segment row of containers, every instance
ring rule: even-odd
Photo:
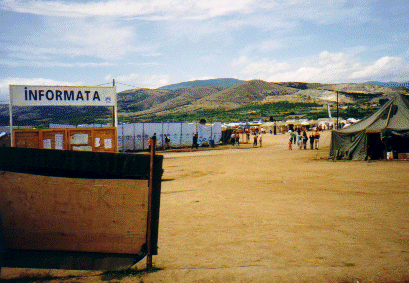
[[[169,144],[171,148],[179,148],[192,146],[193,138],[196,133],[198,134],[198,142],[199,146],[216,144],[220,142],[222,137],[222,122],[216,122],[210,125],[209,124],[174,122],[164,122],[160,123],[142,123],[120,124],[117,129],[118,135],[118,151],[139,151],[149,149],[148,142],[149,138],[156,133],[157,139],[157,148],[165,148],[165,134],[170,140]],[[58,124],[50,124],[49,128],[64,128],[79,127],[77,126]],[[100,124],[89,124],[85,125],[81,125],[81,127],[102,127],[107,126]]]

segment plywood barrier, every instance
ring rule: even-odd
[[[94,179],[63,178],[34,175],[2,171],[0,186],[0,209],[2,220],[5,244],[10,249],[44,250],[88,252],[136,254],[141,250],[142,246],[146,241],[147,204],[148,194],[148,180]]]
[[[140,260],[149,249],[152,254],[157,254],[157,249],[162,162],[163,156],[139,155],[108,153],[65,151],[19,148],[0,148],[0,214],[4,248],[6,252],[4,266],[19,267],[82,269],[116,269],[119,263],[123,267],[134,265],[135,260]],[[79,260],[72,259],[84,257],[98,258],[98,263],[89,264],[89,258],[86,266]],[[32,263],[27,260],[27,252],[31,253],[36,252]],[[24,260],[15,260],[14,255],[22,252]],[[110,262],[99,262],[102,258],[115,258]],[[62,260],[68,257],[68,252],[71,260]],[[125,266],[121,259],[127,259]],[[148,226],[148,215],[151,219]]]

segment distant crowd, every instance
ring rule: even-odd
[[[292,150],[293,148],[293,144],[298,146],[299,149],[307,149],[308,140],[309,142],[311,151],[312,150],[314,149],[317,150],[319,149],[319,144],[320,136],[319,129],[316,130],[312,132],[311,132],[308,136],[307,131],[304,127],[300,128],[298,127],[294,130],[288,130],[289,136],[288,150]]]
[[[262,140],[263,136],[261,132],[257,129],[254,129],[250,131],[251,130],[247,129],[244,132],[244,134],[246,138],[246,143],[249,143],[251,139],[251,134],[253,137],[253,147],[258,147],[256,146],[262,147]],[[231,134],[230,141],[233,146],[237,145],[238,147],[240,144],[240,137],[239,132],[234,132]]]
[[[308,135],[306,127],[299,127],[288,131],[289,137],[288,149],[291,150],[293,149],[293,145],[297,145],[299,149],[307,149],[309,142],[309,147],[312,151],[313,149],[318,150],[319,146],[320,135],[319,131],[323,129],[318,128],[309,133]],[[258,147],[256,146],[262,147],[263,133],[256,128],[251,130],[247,129],[244,131],[244,135],[246,138],[246,140],[241,142],[249,143],[252,135],[253,143],[253,147]],[[240,137],[239,132],[233,132],[230,137],[230,141],[233,146],[240,146]],[[272,131],[269,133],[272,134]]]

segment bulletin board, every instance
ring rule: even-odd
[[[24,148],[50,149],[59,150],[87,151],[94,152],[117,152],[117,131],[115,127],[104,127],[100,128],[86,128],[40,129],[34,129],[14,130],[14,134],[13,138],[15,147]]]

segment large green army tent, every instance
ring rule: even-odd
[[[351,159],[355,160],[376,159],[380,159],[384,158],[384,152],[393,152],[395,155],[399,152],[409,152],[409,99],[407,95],[399,94],[392,98],[370,117],[346,128],[332,131],[330,154],[330,158],[337,159]]]

